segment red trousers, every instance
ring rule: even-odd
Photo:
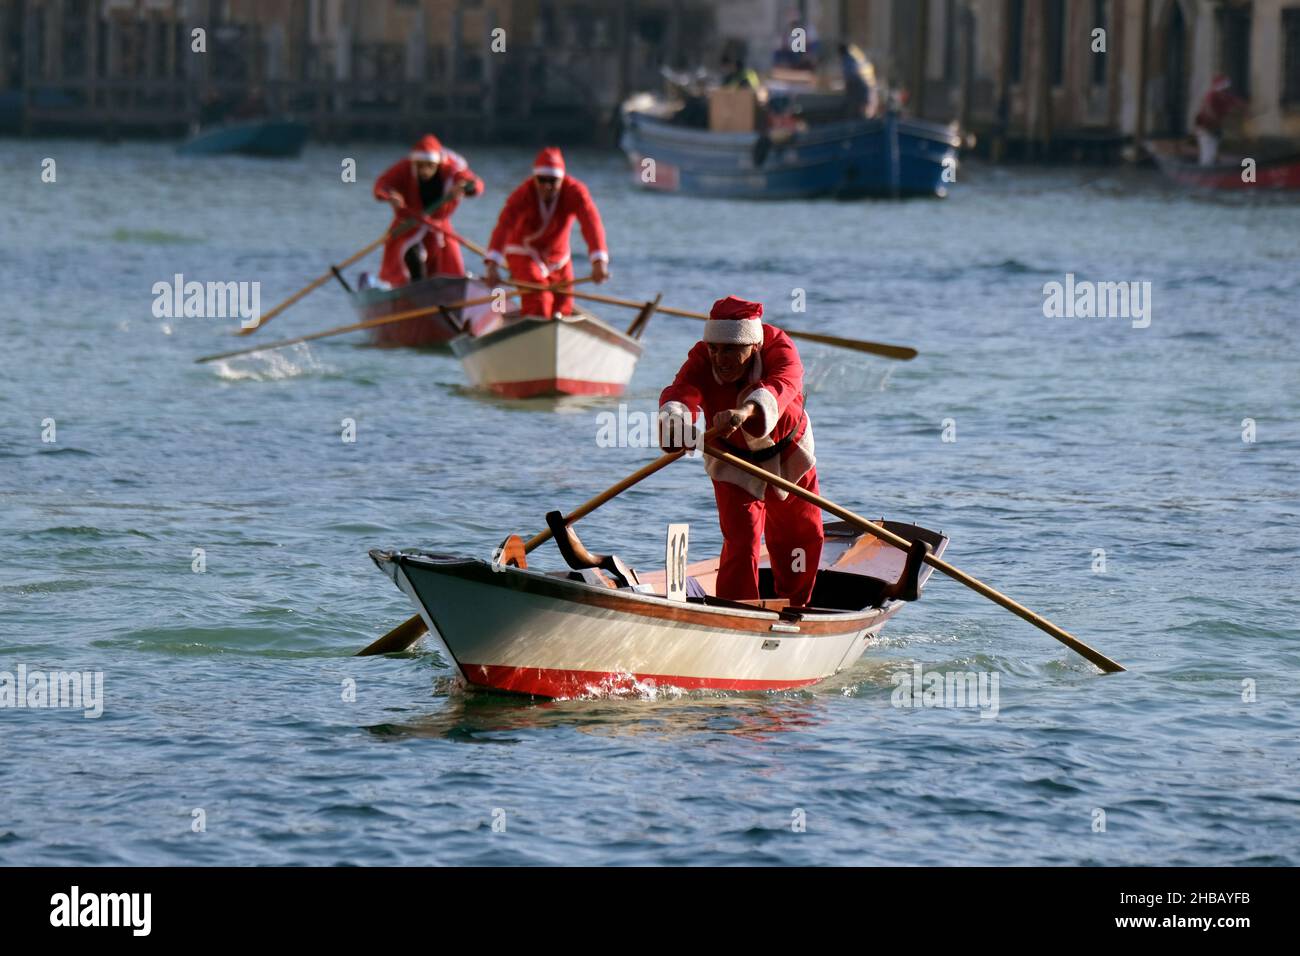
[[[571,259],[561,267],[544,271],[540,263],[528,256],[511,254],[506,257],[511,277],[517,280],[539,284],[550,284],[573,279],[574,275]],[[527,292],[521,296],[521,313],[526,315],[550,318],[557,313],[568,315],[572,313],[573,299],[568,295],[559,295],[549,292]]]
[[[420,226],[390,239],[385,244],[379,278],[392,286],[404,285],[413,280],[405,260],[408,250],[424,251],[424,277],[439,275],[464,276],[465,270],[459,243],[441,236],[435,230],[428,228],[423,236],[419,237]]]
[[[718,597],[731,601],[758,598],[758,564],[761,539],[765,539],[774,577],[776,596],[789,599],[791,606],[807,606],[811,599],[824,539],[821,512],[818,507],[793,495],[780,500],[769,485],[764,500],[757,499],[735,484],[715,480],[713,484],[724,541],[716,590]],[[798,482],[799,486],[814,493],[819,493],[815,467]]]

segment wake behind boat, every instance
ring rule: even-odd
[[[479,559],[412,551],[371,551],[375,563],[415,603],[424,621],[469,684],[483,688],[553,698],[640,693],[649,690],[773,691],[813,685],[851,666],[906,602],[917,598],[932,570],[919,560],[920,547],[907,554],[843,522],[829,524],[810,606],[795,608],[775,597],[771,568],[764,554],[758,602],[727,601],[713,596],[720,561],[716,558],[687,567],[688,596],[683,600],[667,599],[667,572],[639,575],[611,556],[596,568],[582,558],[584,550],[557,516],[548,516],[570,569],[548,572]],[[886,528],[941,555],[949,541],[944,535],[911,524],[884,522]]]

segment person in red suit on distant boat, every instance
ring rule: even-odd
[[[701,340],[691,350],[675,379],[661,394],[661,443],[666,450],[686,444],[690,425],[701,411],[708,425],[724,428],[719,444],[728,451],[817,494],[818,486],[812,429],[804,404],[802,363],[793,341],[782,331],[761,322],[762,305],[729,296],[714,303]],[[743,600],[759,598],[758,569],[761,538],[766,540],[777,596],[788,599],[792,606],[807,606],[811,599],[824,539],[820,508],[710,456],[705,467],[712,480],[724,542],[716,588],[718,598]]]
[[[485,279],[491,287],[501,285],[500,266],[507,266],[513,279],[540,284],[552,284],[574,278],[569,236],[576,218],[587,246],[594,281],[599,283],[608,278],[609,255],[601,216],[585,184],[567,173],[561,150],[548,146],[537,155],[532,174],[506,200],[490,240],[486,260]],[[572,296],[532,291],[522,296],[521,307],[522,314],[549,318],[572,313]]]
[[[403,222],[413,215],[418,216],[431,206],[437,206],[427,217],[447,227],[462,195],[472,197],[482,194],[484,187],[482,180],[472,172],[463,157],[442,145],[431,133],[421,138],[405,158],[394,164],[376,180],[373,193],[377,200],[389,202],[393,206],[394,218],[385,247],[379,278],[392,287],[435,275],[464,276],[465,270],[459,244],[439,230],[423,222],[414,225]]]
[[[1199,150],[1199,165],[1212,166],[1216,164],[1225,121],[1234,113],[1246,110],[1249,104],[1231,91],[1231,79],[1225,74],[1219,73],[1212,79],[1211,86],[1203,98],[1194,123]]]

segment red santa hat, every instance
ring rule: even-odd
[[[1226,74],[1219,73],[1212,77],[1211,86],[1212,91],[1219,92],[1228,90],[1231,86],[1231,80]]]
[[[413,161],[426,161],[436,163],[440,163],[442,159],[442,145],[435,135],[429,134],[422,137],[413,147],[408,158]]]
[[[706,343],[744,345],[761,345],[763,341],[763,329],[761,319],[763,309],[760,303],[748,301],[732,296],[714,302],[702,338]]]
[[[565,175],[565,163],[560,149],[556,147],[546,147],[538,153],[534,163],[533,175],[551,177],[563,179]]]

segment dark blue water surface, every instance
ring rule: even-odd
[[[651,458],[647,449],[597,447],[598,415],[618,402],[508,403],[474,395],[451,355],[371,350],[351,336],[211,366],[192,358],[231,346],[231,321],[154,317],[152,284],[172,278],[262,281],[263,309],[381,233],[388,221],[368,186],[403,146],[311,147],[300,161],[183,160],[163,145],[11,140],[0,157],[0,669],[102,670],[105,710],[0,709],[0,863],[181,864],[487,863],[1300,864],[1298,544],[1300,529],[1300,205],[1263,199],[1217,202],[1170,192],[1150,172],[968,169],[947,202],[740,204],[638,194],[626,184],[618,155],[573,153],[569,168],[589,182],[604,211],[616,273],[608,292],[699,310],[728,292],[762,300],[787,325],[916,346],[919,359],[902,363],[804,345],[824,494],[864,513],[918,521],[951,534],[950,558],[1124,663],[1129,673],[1106,677],[1039,631],[940,575],[856,666],[809,692],[534,702],[461,690],[431,646],[386,659],[349,656],[413,610],[365,556],[370,547],[421,547],[486,556],[507,532],[536,533],[551,508],[570,509]],[[709,486],[697,460],[672,467],[583,521],[583,539],[649,569],[662,562],[665,523],[690,520],[694,558],[719,547]],[[1045,283],[1078,279],[1152,283],[1152,321],[1043,317]],[[927,671],[998,674],[999,709],[895,707],[895,674],[917,662]],[[626,402],[648,412],[700,330],[691,320],[656,316]],[[473,150],[469,157],[490,188],[456,217],[464,234],[484,242],[502,198],[530,166],[531,151]],[[273,322],[267,339],[351,321],[341,290],[328,285]],[[344,157],[357,159],[360,182],[340,182]],[[40,182],[43,158],[57,160],[57,182]],[[342,419],[357,421],[356,443],[340,441]],[[533,563],[554,568],[560,558],[544,547]]]

